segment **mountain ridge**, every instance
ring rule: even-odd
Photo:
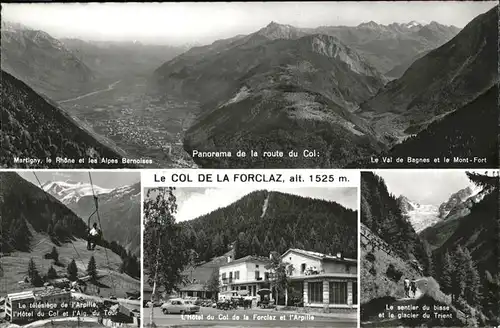
[[[390,82],[373,97],[360,106],[362,115],[371,119],[377,129],[386,134],[413,134],[421,131],[431,122],[442,115],[446,115],[466,105],[495,85],[498,76],[497,67],[498,55],[496,51],[497,45],[497,23],[498,15],[495,7],[487,12],[476,17],[450,41],[417,60],[408,68],[401,78]],[[390,120],[385,119],[377,121],[377,117],[386,117]],[[486,75],[477,73],[487,71]],[[391,127],[389,132],[389,123],[392,123]]]
[[[140,182],[114,188],[104,188],[94,185],[94,192],[88,183],[81,183],[74,184],[60,183],[56,184],[53,182],[44,184],[44,189],[62,202],[86,223],[88,221],[91,225],[100,218],[100,224],[105,234],[106,238],[116,241],[128,251],[138,256],[140,255],[140,233],[141,229],[140,224]],[[96,209],[93,192],[96,194],[98,203],[99,217],[94,212]]]

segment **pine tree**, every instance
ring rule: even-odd
[[[56,279],[57,277],[57,273],[55,269],[54,269],[52,265],[51,265],[47,273],[47,278],[50,279]]]
[[[220,234],[217,233],[214,238],[212,242],[212,249],[213,255],[218,256],[223,254],[225,250],[224,247],[222,239],[220,235]]]
[[[279,247],[278,245],[278,250],[279,254],[283,254],[287,249],[287,247],[288,247],[286,242],[283,237],[280,240]]]
[[[452,260],[448,251],[447,250],[444,256],[442,264],[441,281],[441,287],[444,293],[448,294],[452,293],[452,284],[454,272],[454,269]]]
[[[453,291],[454,299],[457,300],[464,297],[465,290],[466,284],[466,272],[468,264],[463,250],[459,245],[454,253],[453,260],[454,269],[453,278]]]
[[[252,239],[251,246],[252,254],[255,255],[261,255],[261,246],[259,241],[257,237],[254,235]]]
[[[87,270],[86,270],[88,277],[89,275],[92,281],[96,281],[97,279],[97,269],[96,262],[94,256],[91,256],[88,263]]]
[[[57,263],[59,262],[59,255],[55,246],[52,249],[51,254],[50,254],[52,259]]]
[[[234,253],[234,259],[238,259],[243,257],[249,255],[249,249],[247,241],[245,235],[245,233],[241,232],[240,232],[235,242]]]
[[[421,239],[421,241],[423,249],[424,254],[423,255],[425,259],[424,258],[425,265],[424,272],[425,276],[431,277],[434,276],[434,265],[432,256],[432,252],[431,248],[429,244],[425,239]]]
[[[264,240],[263,248],[263,252],[267,257],[273,250],[273,246],[271,240],[271,239],[269,236],[269,234],[266,234]]]
[[[68,278],[70,281],[74,281],[77,279],[78,275],[78,269],[75,260],[73,259],[68,265],[67,270]]]
[[[465,269],[465,290],[464,292],[466,301],[473,306],[480,304],[480,289],[481,285],[479,273],[473,261],[469,251],[466,248],[464,251],[464,261],[466,266]]]
[[[212,292],[212,298],[217,299],[217,293],[219,292],[220,286],[220,281],[219,279],[220,277],[218,268],[214,268],[214,269],[206,285],[207,291]]]
[[[28,269],[28,277],[32,283],[35,279],[36,275],[38,275],[38,271],[36,267],[36,265],[32,257],[29,262]]]
[[[32,258],[31,257],[28,267],[28,276],[31,284],[36,287],[39,287],[43,285],[43,280],[40,275]]]

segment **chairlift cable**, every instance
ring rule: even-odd
[[[51,201],[47,192],[45,192],[41,183],[41,182],[36,174],[36,173],[34,170],[33,173],[41,189],[48,201]],[[84,269],[85,267],[85,265],[81,257],[73,243],[72,238],[71,240],[72,235],[69,239],[72,246],[78,258],[83,266]],[[43,239],[46,240],[47,238]],[[42,267],[43,269],[43,266]]]
[[[94,199],[95,205],[95,212],[97,216],[101,233],[101,237],[104,241],[104,236],[102,227],[99,213],[98,208],[98,198],[95,193],[92,179],[90,171],[88,173]],[[110,269],[110,263],[106,247],[103,247],[105,252],[106,259],[108,268],[108,273],[110,277],[113,288],[114,295],[116,298],[116,288],[113,276]]]

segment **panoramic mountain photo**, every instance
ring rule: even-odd
[[[499,171],[447,171],[443,170],[421,171],[382,171],[362,172],[361,184],[361,327],[457,327],[498,326],[500,322],[500,274],[498,265],[500,250],[498,242],[500,235],[499,200],[498,189]]]
[[[0,172],[1,243],[0,264],[1,283],[0,296],[2,307],[0,314],[0,326],[5,327],[30,325],[67,327],[85,324],[89,327],[109,327],[117,324],[135,326],[140,322],[140,279],[141,275],[140,256],[140,188],[138,184],[141,176],[137,173],[117,173],[53,171],[21,171],[17,172]]]
[[[2,96],[1,165],[5,167],[62,167],[265,168],[420,167],[497,167],[498,21],[497,2],[408,2],[242,3],[6,4],[2,6],[1,46]]]
[[[358,205],[357,188],[287,188],[260,190],[248,188],[154,188],[145,190],[144,207],[144,314],[146,326],[167,327],[186,325],[210,325],[235,327],[294,327],[298,325],[310,327],[356,327],[358,314]]]

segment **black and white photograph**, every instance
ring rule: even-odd
[[[361,173],[361,230],[360,234],[361,252],[361,307],[360,318],[362,327],[498,327],[500,323],[500,275],[499,266],[500,242],[499,197],[498,193],[499,171],[427,170],[382,170]]]
[[[140,174],[136,172],[54,171],[24,171],[0,171],[1,246],[0,257],[0,327],[140,327],[141,267],[141,197]]]
[[[358,187],[322,188],[272,188],[268,189],[236,188],[162,187],[144,189],[144,218],[143,315],[145,327],[244,327],[358,327]]]
[[[11,168],[399,168],[498,168],[498,1],[440,1],[372,2],[310,2],[130,3],[2,3],[1,22],[1,97],[2,117],[0,166]]]

